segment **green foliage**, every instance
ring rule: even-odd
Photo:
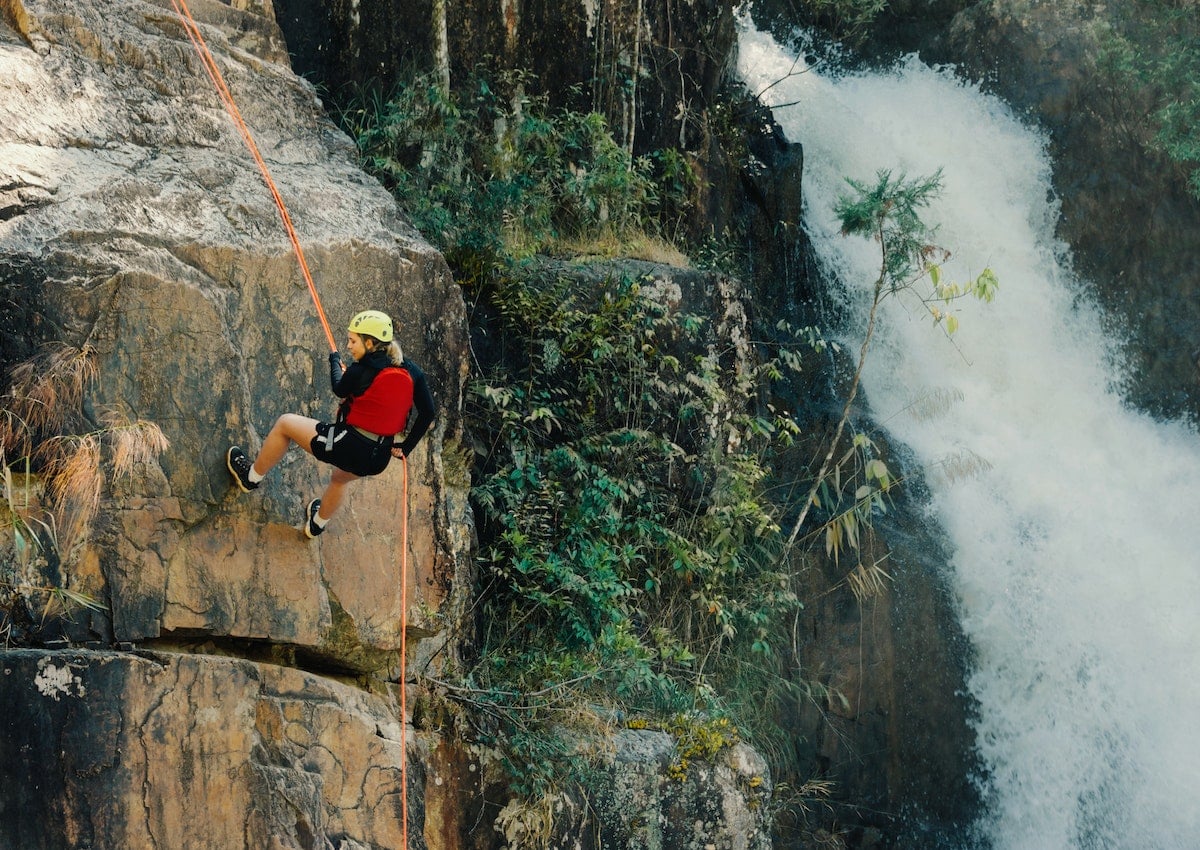
[[[657,230],[667,238],[677,242],[683,241],[678,232],[681,228],[685,217],[692,208],[699,183],[699,179],[690,157],[676,148],[666,148],[650,154],[641,162],[649,162],[649,171],[655,190],[649,194],[649,210],[653,216]]]
[[[932,233],[919,215],[941,188],[941,171],[928,178],[908,180],[902,176],[894,178],[889,170],[878,172],[874,182],[864,182],[849,178],[845,180],[855,192],[840,197],[834,211],[841,221],[842,234],[867,236],[879,243],[882,263],[881,278],[886,288],[892,291],[911,285],[914,277],[926,273],[933,256],[945,254],[931,244]]]
[[[928,278],[930,291],[918,295],[937,324],[942,324],[947,334],[952,335],[958,328],[958,318],[941,308],[964,296],[970,296],[987,303],[993,301],[1000,282],[992,269],[986,268],[971,282],[963,284],[943,279],[940,263],[949,257],[948,251],[932,243],[935,233],[921,220],[921,212],[937,194],[941,185],[941,170],[929,177],[908,180],[902,175],[895,178],[888,170],[880,170],[872,183],[846,178],[854,192],[840,197],[834,212],[840,217],[842,234],[865,236],[880,244],[881,269],[876,285],[876,305],[881,297],[912,291],[918,281]]]
[[[596,284],[515,266],[490,281],[481,310],[490,316],[479,327],[494,344],[483,373],[470,389],[469,421],[479,452],[472,498],[479,518],[480,554],[486,576],[480,661],[469,674],[474,687],[489,693],[544,694],[565,704],[602,705],[623,713],[643,711],[668,716],[721,706],[723,659],[736,656],[772,666],[785,638],[779,626],[798,606],[789,577],[778,565],[778,508],[765,494],[770,457],[798,431],[783,413],[760,416],[743,409],[745,394],[798,366],[798,345],[746,375],[710,349],[707,323],[697,316],[668,309],[646,293],[642,281],[614,275]],[[520,780],[541,793],[554,782],[540,769]],[[507,731],[520,734],[520,724],[511,719]],[[567,763],[551,757],[542,767]]]
[[[870,527],[876,515],[886,513],[888,505],[887,494],[895,482],[885,462],[877,456],[874,443],[864,433],[853,436],[850,447],[833,467],[830,474],[820,481],[813,505],[828,512],[829,518],[825,525],[825,553],[837,563],[846,547],[857,551],[860,547],[863,530]]]
[[[542,281],[515,275],[500,281],[494,293],[500,336],[525,340],[521,352],[509,352],[493,372],[473,387],[473,426],[488,437],[474,499],[485,521],[484,557],[506,588],[493,603],[506,605],[505,616],[521,615],[551,645],[575,651],[646,653],[660,669],[689,666],[699,645],[730,638],[748,626],[762,599],[746,599],[743,584],[755,578],[754,555],[779,531],[773,507],[760,490],[766,471],[758,451],[777,430],[775,424],[729,409],[731,382],[739,381],[697,342],[705,324],[696,315],[670,314],[627,278],[608,281],[600,292],[578,292],[567,279]]]
[[[861,43],[878,17],[887,7],[887,0],[802,0],[801,7],[819,23],[841,40],[851,44]]]
[[[431,77],[401,85],[386,99],[377,92],[365,93],[339,111],[339,121],[358,144],[364,167],[387,184],[424,234],[450,254],[494,256],[537,252],[561,240],[597,237],[609,233],[624,235],[652,226],[655,214],[677,214],[695,177],[679,153],[661,152],[653,157],[633,159],[614,140],[602,115],[550,109],[544,98],[525,94],[525,79],[511,74],[494,85],[479,77],[473,80],[462,96],[448,93]]]
[[[794,422],[764,402],[758,410],[743,406],[801,368],[800,350],[824,347],[815,331],[777,328],[784,343],[747,371],[715,353],[703,318],[668,309],[648,295],[642,281],[615,275],[594,283],[530,262],[497,268],[478,288],[475,334],[482,370],[469,391],[469,427],[478,447],[473,490],[485,583],[480,658],[467,677],[504,721],[505,736],[555,734],[528,719],[566,706],[597,705],[613,712],[689,713],[697,710],[731,718],[786,763],[788,745],[773,732],[777,707],[807,697],[788,661],[800,609],[778,530],[782,506],[766,496],[773,462],[799,434]],[[918,216],[937,190],[938,178],[910,181],[881,172],[874,183],[849,183],[858,193],[842,200],[844,230],[879,240],[881,263],[874,304],[925,279],[933,286],[923,300],[941,304],[965,294],[992,298],[996,279],[989,271],[967,287],[943,281],[934,261],[945,257]],[[834,561],[862,549],[874,516],[885,509],[895,478],[869,438],[857,434],[845,450],[837,449],[854,391],[806,503],[821,511],[826,551]],[[548,793],[572,762],[552,747],[543,758],[515,755],[513,768],[531,795]],[[843,580],[859,599],[879,593],[891,578],[879,563],[858,562]]]
[[[1150,100],[1150,116],[1154,130],[1153,145],[1184,169],[1191,194],[1200,199],[1200,19],[1195,4],[1178,0],[1135,0],[1124,4],[1112,4],[1109,8],[1110,22],[1101,39],[1100,68],[1116,74],[1121,83],[1133,85],[1138,94]]]

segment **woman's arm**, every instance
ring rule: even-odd
[[[349,369],[343,366],[340,353],[332,352],[329,356],[331,390],[340,398],[346,398],[354,393],[362,368],[359,363],[352,363]]]
[[[434,418],[435,410],[435,403],[424,372],[414,363],[406,358],[403,365],[413,379],[413,407],[416,413],[415,418],[405,434],[405,438],[397,448],[405,456],[409,455],[426,433]]]

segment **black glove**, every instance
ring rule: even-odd
[[[330,374],[331,386],[335,391],[345,371],[342,362],[340,352],[334,351],[329,354]]]

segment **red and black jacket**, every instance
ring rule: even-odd
[[[343,400],[338,408],[338,420],[380,436],[391,437],[404,431],[413,402],[414,380],[408,370],[392,364],[385,351],[371,351],[342,372],[341,358],[331,358],[331,384],[333,392]]]
[[[416,407],[416,415],[399,447],[405,456],[409,455],[425,434],[434,418],[435,405],[425,374],[413,361],[405,357],[401,368],[394,366],[383,350],[369,353],[347,369],[343,369],[340,356],[335,353],[330,356],[332,390],[343,400],[338,412],[338,421],[346,421],[373,433],[393,436],[405,430],[404,425],[412,407]],[[403,416],[400,428],[391,432],[360,423],[369,419],[380,426],[371,410],[376,404],[376,398],[368,399],[364,409],[363,402],[379,374],[390,371],[407,373],[410,379],[407,402],[384,417],[387,421],[381,424],[390,427],[397,417]],[[391,394],[382,386],[377,389],[385,407],[389,406],[385,397]],[[355,416],[350,417],[350,410],[356,410]]]

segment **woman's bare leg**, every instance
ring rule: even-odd
[[[335,467],[332,470],[331,478],[321,497],[321,505],[317,516],[323,521],[328,521],[338,509],[343,499],[345,485],[360,477]]]
[[[295,443],[311,454],[311,443],[316,434],[317,420],[295,414],[283,414],[276,421],[265,439],[253,465],[254,471],[260,475],[266,475],[285,455],[291,443]]]
[[[284,414],[277,419],[264,441],[253,466],[256,473],[264,475],[283,458],[291,444],[295,443],[311,455],[311,444],[317,433],[317,420],[295,414]],[[321,497],[321,506],[317,516],[324,522],[332,517],[343,501],[345,485],[360,477],[333,466],[330,480]]]

